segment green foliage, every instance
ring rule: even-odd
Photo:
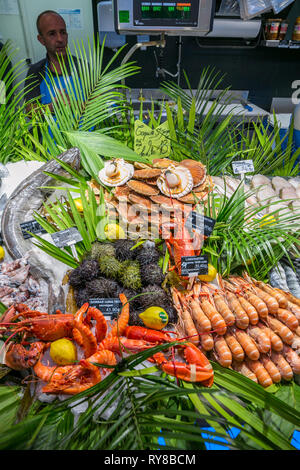
[[[16,418],[17,414],[22,415],[20,389],[14,389],[15,393],[8,387],[0,387],[0,394],[5,395],[0,401],[0,450],[7,450],[143,450],[159,450],[158,437],[164,438],[167,450],[205,450],[204,442],[215,442],[213,438],[221,437],[225,438],[230,449],[252,450],[256,448],[262,450],[293,450],[290,441],[293,432],[297,427],[300,417],[299,407],[294,408],[294,400],[299,396],[299,386],[295,384],[281,384],[265,389],[233,370],[225,369],[213,362],[215,381],[210,389],[199,384],[183,382],[173,377],[167,376],[155,367],[145,365],[145,360],[156,352],[166,349],[169,345],[161,345],[146,351],[124,357],[121,361],[107,377],[90,389],[64,401],[56,401],[50,404],[33,403],[21,420]],[[203,437],[199,420],[205,421],[215,431],[205,431],[207,437]],[[227,434],[232,426],[240,430],[239,438],[233,439]],[[85,410],[75,420],[72,411],[81,403]]]
[[[50,112],[49,108],[36,103],[31,113],[31,118],[34,125],[33,129],[41,134],[41,142],[34,135],[30,138],[34,146],[39,150],[44,149],[41,157],[47,159],[51,156],[58,156],[63,150],[71,147],[66,133],[80,130],[84,132],[102,129],[104,133],[112,129],[118,115],[127,110],[126,98],[124,93],[125,87],[119,83],[124,79],[136,73],[140,69],[130,63],[123,65],[116,65],[117,60],[123,48],[119,49],[113,56],[106,66],[103,61],[105,42],[101,46],[99,41],[94,38],[93,43],[88,42],[87,51],[80,42],[74,43],[75,52],[74,56],[77,60],[77,67],[72,55],[68,51],[68,63],[71,72],[69,76],[65,62],[60,62],[63,77],[66,84],[66,90],[60,90],[50,74],[50,79],[54,92],[54,96],[49,85],[49,91],[52,98],[54,115]],[[36,159],[36,151],[30,147],[26,158]],[[25,158],[27,149],[24,145],[20,150],[20,154]],[[87,162],[83,158],[83,165]]]
[[[298,244],[300,227],[299,222],[299,213],[283,210],[278,211],[276,202],[265,203],[258,207],[251,205],[246,206],[246,200],[253,195],[254,191],[244,191],[242,182],[229,198],[226,194],[218,196],[209,193],[207,206],[203,206],[206,215],[216,220],[212,234],[204,244],[203,251],[210,255],[212,263],[222,276],[229,276],[229,274],[238,273],[246,269],[253,278],[264,280],[270,270],[281,258],[284,254],[288,256],[288,251],[293,248],[299,257]],[[268,209],[268,216],[276,218],[276,223],[264,225],[260,225],[260,211]]]
[[[22,158],[17,154],[16,149],[19,145],[31,145],[27,139],[27,135],[32,124],[26,117],[26,112],[25,105],[23,101],[23,90],[24,80],[20,81],[20,77],[26,69],[26,65],[25,60],[19,61],[9,68],[17,53],[14,49],[11,42],[9,40],[4,46],[0,52],[0,81],[5,83],[6,94],[2,88],[0,91],[0,162],[5,164],[11,161],[16,161]],[[39,158],[37,153],[37,159]]]

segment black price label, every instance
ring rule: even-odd
[[[20,224],[21,229],[24,239],[28,239],[33,237],[32,236],[30,233],[27,232],[31,232],[34,234],[40,234],[47,233],[47,232],[36,220],[32,220]]]
[[[233,173],[236,174],[242,174],[247,173],[254,172],[254,167],[253,160],[242,160],[238,161],[232,162]]]
[[[77,228],[73,227],[72,227],[65,230],[51,234],[51,236],[55,244],[58,248],[64,248],[62,247],[73,245],[83,240],[83,239]]]
[[[191,277],[199,275],[203,275],[208,274],[208,258],[205,254],[200,256],[185,256],[181,257],[181,275],[183,276],[187,276]]]
[[[194,229],[198,231],[200,234],[204,234],[204,236],[209,237],[213,231],[216,221],[213,219],[209,217],[203,215],[192,210],[188,217],[186,222],[186,226],[188,230]]]
[[[121,301],[117,298],[90,298],[89,301],[89,305],[96,308],[100,310],[104,316],[110,319],[116,318],[121,311],[122,305]]]

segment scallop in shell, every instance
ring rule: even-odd
[[[114,187],[123,185],[130,179],[131,179],[134,173],[134,166],[131,164],[126,162],[122,159],[115,159],[117,160],[112,160],[105,162],[103,170],[102,168],[98,175],[101,182],[105,185],[110,187]]]
[[[184,196],[192,191],[194,185],[193,178],[191,173],[188,169],[183,166],[177,166],[171,165],[157,178],[157,185],[161,192],[166,195],[175,198],[179,198]]]
[[[201,162],[189,159],[187,159],[180,162],[180,166],[184,166],[184,167],[188,168],[192,175],[194,184],[194,188],[199,186],[203,184],[205,182],[206,176],[206,168]]]

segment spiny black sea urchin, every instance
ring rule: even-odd
[[[140,248],[137,254],[136,258],[137,260],[140,264],[141,268],[143,268],[147,269],[148,265],[153,264],[158,262],[160,255],[156,247],[151,245],[152,246],[147,246]]]
[[[69,274],[69,283],[73,288],[77,289],[81,288],[85,286],[85,280],[82,278],[81,273],[80,267],[79,267],[75,269]]]
[[[116,281],[102,277],[98,277],[98,278],[91,281],[86,284],[86,287],[91,298],[104,298],[115,297],[117,291],[120,287]]]
[[[89,281],[98,277],[100,273],[98,262],[95,260],[88,260],[90,259],[83,261],[79,267],[77,268],[79,271],[81,278],[86,281]]]
[[[118,239],[114,244],[116,254],[116,258],[120,261],[130,260],[134,260],[136,257],[137,253],[137,249],[131,250],[131,249],[136,243],[135,241],[127,239]]]
[[[141,269],[141,276],[142,282],[144,286],[151,285],[161,285],[164,280],[164,275],[159,265],[155,263],[152,263],[147,266],[147,269]]]

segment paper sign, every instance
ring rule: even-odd
[[[27,239],[32,238],[32,234],[26,232],[30,232],[34,234],[40,234],[47,233],[45,229],[35,220],[31,220],[20,224],[21,229],[22,233],[24,239]]]
[[[181,276],[190,276],[188,277],[196,276],[200,274],[203,275],[208,274],[208,258],[205,254],[200,256],[187,256],[181,257]]]
[[[56,246],[60,248],[67,246],[73,245],[80,241],[84,240],[83,239],[77,228],[73,227],[72,227],[65,230],[51,234],[51,236]]]
[[[122,306],[122,305],[121,301],[117,298],[90,298],[88,302],[90,306],[94,307],[100,310],[105,317],[111,319],[117,317],[121,310]]]
[[[152,129],[141,121],[137,119],[134,124],[134,151],[141,156],[158,157],[160,158],[169,157],[171,152],[169,130],[167,121],[162,124],[155,129]]]
[[[240,174],[254,172],[254,167],[253,160],[242,160],[238,161],[232,162],[233,173],[236,174]]]
[[[19,15],[19,11],[18,2],[17,0],[0,0],[0,14],[7,15]]]
[[[76,29],[82,30],[83,28],[83,19],[82,10],[80,9],[59,9],[58,12],[63,18],[66,24],[66,26],[67,30]]]

